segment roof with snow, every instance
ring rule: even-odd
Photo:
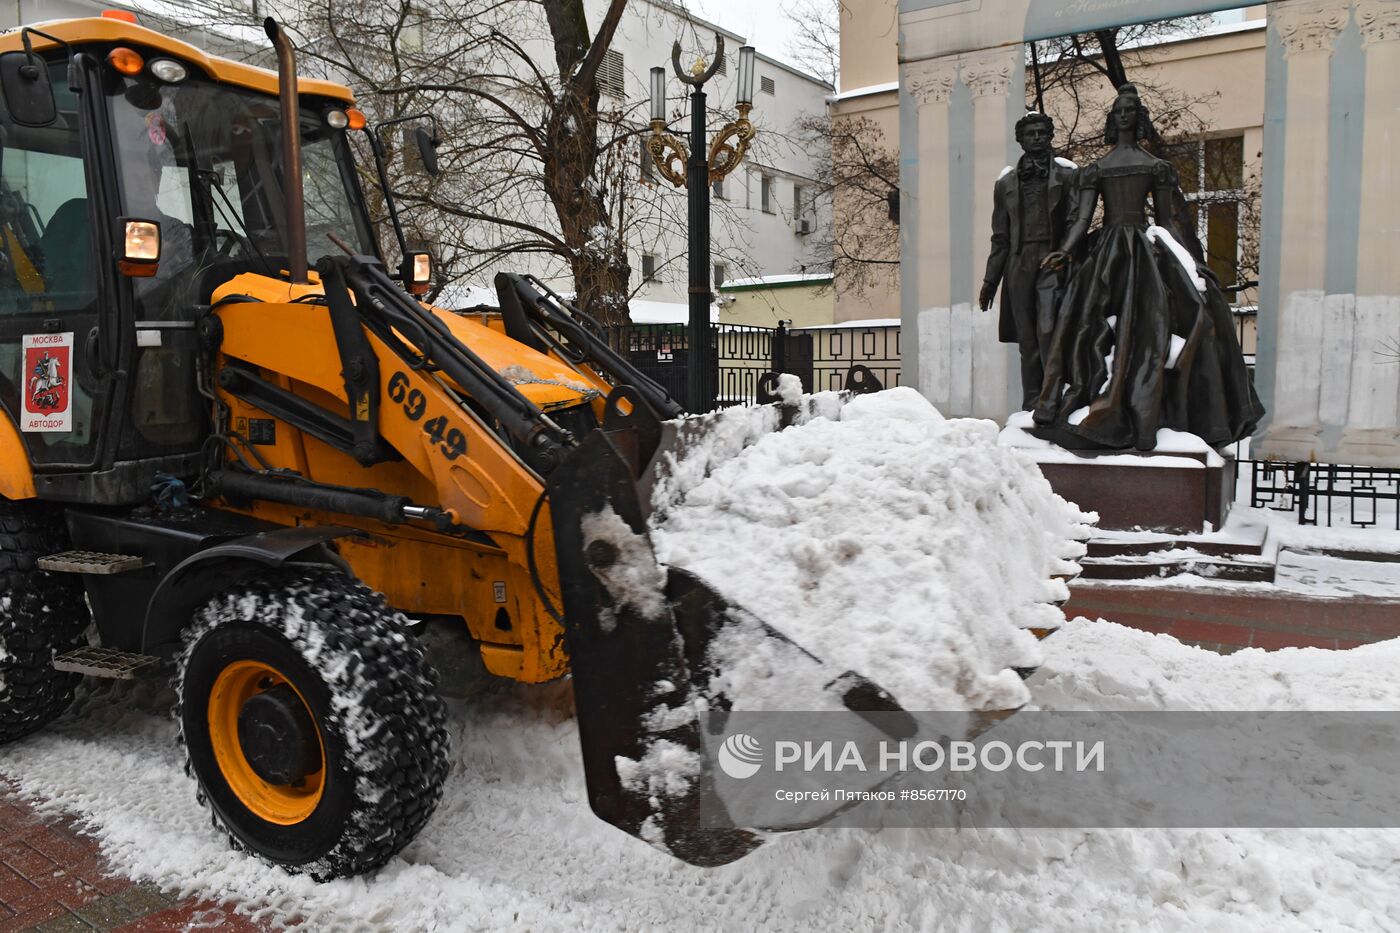
[[[778,288],[830,284],[833,280],[831,273],[811,273],[809,274],[797,274],[775,275],[737,279],[724,283],[719,290],[723,293]]]
[[[631,321],[635,324],[684,324],[689,322],[689,308],[688,304],[637,299],[631,299],[628,303]],[[710,323],[718,323],[719,307],[711,304],[710,309]]]

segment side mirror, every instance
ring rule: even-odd
[[[15,123],[24,126],[38,127],[51,125],[57,118],[57,107],[51,83],[47,62],[37,55],[23,51],[13,51],[0,54],[0,85],[10,116]]]
[[[437,160],[436,149],[438,142],[425,128],[419,127],[414,130],[414,135],[421,162],[428,175],[435,177],[440,174],[440,168]]]

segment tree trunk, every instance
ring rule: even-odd
[[[1109,80],[1116,90],[1129,82],[1117,41],[1118,28],[1095,31],[1095,35],[1103,55],[1104,65],[1107,71]]]
[[[610,45],[627,0],[612,0],[594,39],[589,42],[583,0],[543,0],[561,74],[561,92],[545,129],[545,189],[558,215],[564,241],[569,249],[578,306],[604,325],[625,324],[629,319],[627,301],[630,272],[621,226],[612,224],[607,205],[607,192],[597,178],[599,93],[595,77],[603,54]]]

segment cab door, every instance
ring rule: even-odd
[[[101,373],[99,329],[102,323],[93,217],[99,216],[90,193],[81,135],[79,97],[68,88],[66,61],[50,64],[51,82],[57,106],[57,118],[46,126],[27,126],[14,119],[0,94],[0,406],[21,434],[36,471],[91,468],[98,460],[109,385]]]

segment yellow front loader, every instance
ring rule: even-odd
[[[647,536],[646,488],[677,449],[679,406],[614,352],[592,322],[532,278],[498,275],[498,313],[454,314],[417,301],[429,258],[406,250],[400,267],[386,270],[368,220],[348,134],[369,129],[344,86],[296,78],[292,46],[269,19],[280,74],[218,59],[126,20],[99,18],[37,24],[0,36],[0,743],[22,739],[55,719],[71,702],[78,677],[175,677],[181,738],[201,797],[236,844],[293,870],[327,878],[374,869],[409,843],[431,815],[449,770],[442,692],[464,689],[483,673],[533,684],[571,675],[591,803],[600,817],[697,865],[725,864],[760,844],[754,832],[700,829],[696,805],[704,774],[690,791],[661,801],[619,777],[619,759],[641,760],[658,740],[699,749],[699,721],[674,711],[727,703],[710,685],[709,642],[738,613],[700,579],[656,564]],[[833,669],[819,680],[852,709],[899,709],[894,699],[857,674]]]

